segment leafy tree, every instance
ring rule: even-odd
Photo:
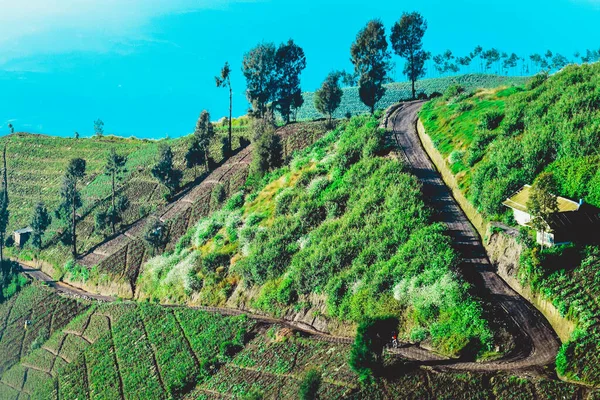
[[[11,134],[14,133],[14,125],[13,127],[12,123],[10,123],[7,125],[9,129]]]
[[[95,229],[100,232],[104,232],[110,225],[111,228],[113,224],[119,223],[123,220],[122,216],[125,211],[129,208],[130,204],[128,198],[125,196],[118,196],[114,204],[109,207],[108,210],[100,210],[95,216]]]
[[[375,376],[380,375],[383,364],[383,351],[386,343],[391,339],[393,331],[397,329],[398,324],[398,320],[393,318],[375,318],[367,317],[358,326],[354,342],[351,350],[349,363],[351,368],[358,374],[361,382],[369,382],[375,374]]]
[[[388,81],[387,76],[390,56],[383,23],[379,20],[371,20],[357,35],[355,42],[351,45],[351,60],[355,67],[355,71],[359,76],[359,95],[362,102],[374,113],[377,102],[382,98],[385,93],[384,83]]]
[[[79,139],[80,136],[78,132],[76,130],[74,133],[74,137],[75,139]]]
[[[306,67],[306,58],[303,49],[297,45],[290,39],[287,43],[279,45],[275,55],[276,81],[276,93],[275,108],[281,115],[286,123],[289,123],[292,108],[298,108],[302,105],[303,101],[300,85],[300,74]]]
[[[322,375],[318,370],[314,369],[310,369],[304,376],[300,384],[299,393],[299,398],[302,400],[314,400],[318,399],[318,392],[322,382]]]
[[[343,92],[339,84],[340,76],[340,72],[330,72],[319,89],[315,92],[314,101],[315,107],[320,113],[328,116],[329,124],[331,127],[333,114],[337,109],[342,101]]]
[[[185,156],[187,168],[194,168],[194,180],[197,176],[197,166],[200,165],[205,164],[206,160],[205,157],[205,153],[204,149],[200,146],[200,142],[197,136],[193,134]]]
[[[537,177],[531,188],[529,199],[526,205],[529,212],[532,216],[531,222],[534,229],[541,232],[543,237],[548,228],[547,220],[550,215],[558,211],[558,205],[557,198],[555,194],[557,190],[556,182],[552,173],[544,172]]]
[[[42,238],[44,233],[50,224],[52,220],[52,218],[44,204],[42,202],[38,202],[35,206],[31,223],[32,231],[32,245],[36,250],[40,250],[42,246]]]
[[[247,88],[246,93],[248,100],[251,104],[254,112],[262,118],[266,112],[268,103],[274,100],[277,92],[276,49],[274,43],[264,43],[257,46],[244,55],[242,66]]]
[[[104,122],[100,119],[98,119],[94,121],[94,132],[96,136],[101,137],[103,136],[104,132]]]
[[[559,70],[569,64],[569,60],[564,56],[560,54],[555,54],[552,59],[552,68],[556,70]]]
[[[202,150],[204,154],[203,158],[205,165],[206,170],[209,171],[209,149],[210,143],[213,138],[215,134],[213,125],[210,120],[210,116],[209,111],[203,110],[200,115],[195,127],[194,136],[198,143],[198,145]]]
[[[339,73],[341,82],[343,86],[348,87],[353,87],[357,85],[358,83],[358,77],[356,73],[357,72],[350,73],[346,71],[342,71],[340,72]]]
[[[0,264],[4,261],[3,254],[5,239],[6,231],[9,221],[9,212],[8,207],[9,203],[8,190],[7,174],[6,153],[6,143],[3,149],[3,169],[2,186],[0,190]]]
[[[392,33],[390,38],[393,50],[399,56],[406,59],[406,61],[403,72],[412,83],[412,98],[416,98],[415,83],[419,78],[423,77],[426,71],[425,66],[425,61],[429,59],[431,55],[422,49],[422,39],[427,29],[427,23],[421,14],[417,12],[407,13],[405,12],[392,28]]]
[[[514,53],[511,53],[511,55],[506,57],[503,62],[503,68],[507,74],[510,69],[516,67],[518,62],[520,58]]]
[[[230,67],[227,61],[221,70],[220,75],[215,77],[216,86],[219,88],[227,88],[229,91],[229,118],[227,119],[228,123],[228,141],[226,149],[227,155],[232,154],[232,89],[230,77],[231,71]]]
[[[111,178],[111,203],[113,212],[111,214],[111,225],[112,233],[115,234],[115,219],[119,217],[117,215],[116,198],[116,181],[119,181],[123,179],[123,175],[126,171],[125,167],[127,160],[127,155],[118,155],[113,147],[107,155],[106,162],[104,169],[104,173]]]
[[[168,233],[165,225],[159,218],[153,217],[149,218],[145,226],[143,237],[147,244],[151,247],[152,251],[152,256],[154,256],[156,251],[167,243]]]
[[[213,188],[211,192],[210,205],[211,210],[216,210],[222,205],[226,198],[226,193],[224,185],[220,184],[216,184]]]
[[[280,137],[274,133],[272,129],[267,129],[262,133],[260,133],[254,142],[253,156],[251,169],[253,173],[259,176],[263,176],[267,172],[282,165],[283,161],[283,153]]]
[[[483,52],[481,56],[484,61],[485,59],[485,69],[486,71],[490,69],[494,63],[497,63],[500,59],[500,54],[498,50],[494,48],[491,49]]]
[[[57,211],[57,215],[65,223],[70,226],[64,236],[72,246],[72,254],[73,258],[77,258],[76,234],[77,210],[82,204],[80,193],[77,187],[78,182],[85,176],[86,168],[86,161],[80,158],[75,158],[70,161],[64,176],[60,194],[62,201]]]
[[[182,172],[174,168],[173,163],[173,153],[171,147],[167,145],[161,145],[159,149],[159,157],[158,161],[151,170],[152,175],[163,185],[167,188],[169,196],[172,196],[179,188],[182,177]]]
[[[469,58],[472,60],[473,60],[477,57],[479,57],[480,63],[480,69],[482,73],[483,71],[483,60],[481,56],[483,51],[483,50],[482,46],[479,45],[474,48],[474,50],[469,54]]]

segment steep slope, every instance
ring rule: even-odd
[[[468,345],[475,351],[491,348],[494,338],[481,314],[481,308],[455,270],[458,260],[443,226],[432,222],[429,209],[424,204],[417,179],[409,173],[385,145],[385,132],[377,128],[378,121],[369,117],[357,117],[345,123],[295,158],[289,167],[273,172],[255,192],[235,194],[222,210],[202,220],[184,236],[173,252],[150,260],[144,266],[138,282],[139,297],[178,303],[228,306],[299,319],[325,331],[351,332],[353,328],[339,325],[356,323],[368,315],[396,315],[401,321],[399,329],[405,339],[427,343],[446,354],[457,355]]]

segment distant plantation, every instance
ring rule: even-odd
[[[474,90],[480,88],[495,88],[499,86],[523,85],[527,81],[527,77],[518,77],[482,74],[467,74],[462,75],[421,80],[417,82],[417,93],[422,93],[428,96],[435,92],[442,93],[449,87],[455,84],[459,84],[469,90]],[[348,115],[353,116],[370,112],[369,108],[362,103],[358,94],[358,87],[343,88],[342,102],[334,114],[334,118],[344,118]],[[410,82],[397,82],[384,85],[386,89],[386,93],[376,106],[377,109],[384,109],[400,101],[411,99],[412,95]],[[297,120],[308,120],[326,117],[316,110],[314,106],[314,93],[308,92],[303,94],[305,100],[302,106],[297,110]]]

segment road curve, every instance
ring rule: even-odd
[[[422,184],[425,200],[435,211],[435,218],[448,226],[449,233],[463,260],[462,267],[478,273],[478,287],[486,299],[499,307],[514,324],[520,332],[516,351],[501,360],[480,363],[472,362],[458,362],[447,366],[455,369],[484,370],[519,369],[553,364],[560,345],[559,339],[544,317],[522,297],[509,287],[507,283],[498,276],[488,258],[477,233],[445,184],[423,147],[417,132],[418,111],[422,108],[423,101],[402,103],[386,118],[387,126],[400,149],[405,160]]]

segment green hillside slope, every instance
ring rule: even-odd
[[[156,161],[159,145],[167,144],[173,148],[175,167],[183,171],[182,186],[194,181],[194,170],[185,168],[185,154],[188,144],[188,137],[156,141],[120,138],[111,136],[76,139],[18,133],[0,138],[0,146],[6,145],[9,192],[9,204],[10,220],[7,232],[11,235],[13,230],[29,226],[35,203],[42,201],[52,213],[60,204],[60,189],[66,167],[72,158],[82,158],[86,160],[86,175],[81,192],[83,205],[79,212],[81,219],[78,223],[78,248],[81,253],[104,240],[104,234],[95,230],[94,214],[100,209],[108,207],[108,201],[111,191],[110,178],[103,173],[107,153],[113,148],[120,154],[128,156],[124,179],[118,184],[119,192],[129,199],[130,207],[125,211],[123,225],[128,225],[166,203],[162,195],[163,190],[150,172]],[[61,267],[69,258],[69,249],[55,240],[62,230],[61,222],[55,217],[44,238],[44,243],[49,245],[42,253],[41,258]],[[217,163],[223,159],[220,149],[221,140],[227,133],[220,127],[211,145],[211,155]],[[239,138],[248,136],[247,127],[241,126],[234,129],[234,149],[240,147]],[[9,248],[9,254],[18,255],[26,259],[33,255],[27,247],[24,251]]]
[[[590,65],[570,66],[547,79],[535,79],[526,87],[467,93],[433,100],[425,105],[420,115],[427,132],[440,152],[447,157],[447,162],[470,201],[489,219],[501,219],[510,224],[515,224],[510,213],[501,202],[524,184],[531,184],[541,172],[552,173],[557,183],[559,195],[584,201],[595,206],[600,207],[600,63]],[[600,364],[598,360],[600,337],[600,310],[597,300],[600,296],[599,275],[600,249],[596,246],[575,245],[542,250],[533,245],[533,241],[522,235],[521,242],[528,248],[523,252],[517,274],[518,278],[536,292],[553,303],[562,315],[576,321],[578,328],[571,340],[563,346],[557,358],[557,371],[572,379],[596,385],[600,384]]]
[[[524,84],[528,78],[524,77],[512,77],[482,74],[467,74],[457,76],[425,79],[417,82],[417,92],[429,95],[434,92],[438,92],[442,93],[450,86],[454,84],[459,84],[465,87],[469,90],[474,90],[480,88],[493,88],[504,85],[508,86]],[[362,103],[359,96],[357,87],[350,87],[348,88],[343,88],[343,95],[341,104],[334,114],[334,118],[344,118],[346,114],[355,115],[367,113],[371,110]],[[412,95],[411,86],[411,82],[396,82],[385,85],[386,89],[385,95],[376,105],[376,109],[384,109],[402,100],[410,99]],[[321,118],[325,117],[317,111],[314,106],[314,92],[303,93],[304,103],[297,113],[297,118],[301,120]]]
[[[244,306],[278,315],[324,305],[318,311],[331,320],[358,322],[365,316],[396,315],[401,319],[400,330],[406,339],[426,341],[443,353],[457,355],[468,343],[481,342],[483,351],[491,346],[492,338],[479,305],[467,292],[468,287],[454,271],[458,259],[442,226],[431,222],[430,214],[421,197],[418,181],[384,148],[384,131],[377,129],[378,121],[369,117],[356,117],[329,134],[294,159],[290,166],[276,171],[267,178],[263,187],[253,193],[234,195],[222,210],[202,220],[184,236],[173,252],[150,260],[144,267],[138,282],[139,296],[170,302]]]

